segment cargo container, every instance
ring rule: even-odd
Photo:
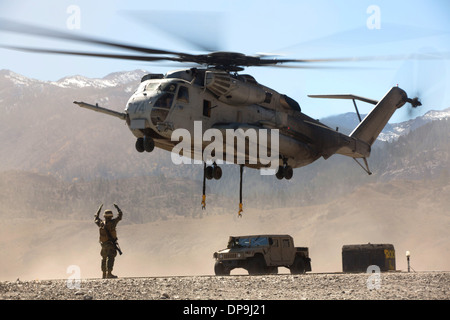
[[[343,272],[366,272],[368,267],[372,265],[375,265],[379,267],[381,271],[396,271],[395,258],[395,252],[393,244],[373,244],[369,243],[367,244],[345,245],[342,248],[342,260]]]

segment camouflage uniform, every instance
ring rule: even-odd
[[[112,218],[113,215],[111,210],[105,210],[104,216],[106,221],[102,221],[99,217],[99,214],[103,205],[101,205],[96,214],[94,221],[99,228],[99,235],[100,233],[99,241],[101,245],[101,251],[100,253],[102,257],[101,265],[101,269],[103,273],[103,278],[118,278],[111,273],[113,269],[115,258],[117,254],[116,248],[113,241],[109,238],[107,233],[105,229],[108,230],[113,240],[117,240],[117,235],[116,228],[117,224],[122,218],[122,212],[118,206],[114,204],[118,212],[118,217]]]

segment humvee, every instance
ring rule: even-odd
[[[250,275],[269,274],[278,274],[278,267],[285,267],[289,269],[292,274],[304,273],[311,270],[311,260],[309,257],[309,252],[307,247],[294,247],[294,243],[293,238],[289,235],[251,235],[249,236],[230,236],[228,243],[227,248],[216,252],[213,255],[215,262],[214,270],[216,275],[229,275],[231,270],[238,268],[243,268],[247,270]]]

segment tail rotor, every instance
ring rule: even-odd
[[[445,94],[444,85],[446,76],[445,67],[443,64],[443,59],[439,59],[439,53],[433,51],[433,55],[437,58],[431,59],[426,59],[408,60],[402,63],[395,77],[395,82],[414,98],[407,98],[408,105],[404,109],[403,118],[409,119],[414,118],[423,112],[435,108],[440,108]],[[430,55],[431,49],[423,49],[419,51],[425,51]]]

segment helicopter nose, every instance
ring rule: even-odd
[[[126,110],[129,116],[131,129],[144,129],[149,128],[157,132],[161,131],[164,126],[173,102],[173,93],[166,93],[161,95],[145,95],[145,98],[139,97],[140,98],[132,97],[127,105]]]
[[[130,129],[144,129],[149,126],[145,123],[147,118],[146,115],[150,114],[151,107],[147,100],[141,99],[132,99],[132,100],[128,102],[125,111],[128,116]]]

